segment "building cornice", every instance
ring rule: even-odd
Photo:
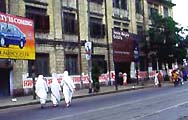
[[[177,4],[172,3],[171,1],[165,0],[147,0],[147,2],[159,4],[167,5],[168,7],[172,7],[176,5]]]
[[[44,2],[42,2],[34,0],[24,0],[24,2],[29,3],[37,4],[45,6],[48,6],[48,3]]]

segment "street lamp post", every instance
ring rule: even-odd
[[[134,52],[134,56],[136,67],[136,76],[137,86],[139,84],[138,77],[138,64],[139,54],[138,49],[139,48],[135,47]]]
[[[85,52],[86,58],[86,59],[88,62],[88,70],[89,84],[89,93],[92,93],[92,83],[91,70],[91,63],[92,65],[91,58],[91,51],[92,43],[90,42],[86,42],[85,45],[85,50],[86,54]]]
[[[85,43],[89,45],[88,46],[86,45],[84,46],[88,48],[85,48],[89,50],[88,52],[90,53],[87,55],[90,55],[88,61],[87,59],[88,63],[88,70],[89,84],[89,89],[88,93],[92,93],[92,74],[91,76],[92,72],[91,64],[92,66],[91,53],[91,47],[90,32],[90,0],[87,0],[88,4],[88,12],[87,10],[88,16],[88,42]]]
[[[34,101],[36,98],[35,89],[36,91],[35,84],[35,68],[34,61],[32,61],[32,74],[33,88],[33,97]]]

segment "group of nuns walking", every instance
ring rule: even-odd
[[[75,88],[75,86],[72,79],[71,78],[68,74],[68,71],[64,71],[63,76],[63,80],[62,78],[61,84],[59,84],[57,78],[57,74],[52,74],[52,82],[48,87],[47,81],[45,80],[43,75],[39,75],[35,85],[36,89],[35,93],[36,93],[40,100],[41,108],[43,108],[46,103],[48,91],[51,95],[51,100],[53,104],[54,107],[58,106],[59,103],[61,98],[61,91],[63,91],[64,99],[65,99],[65,103],[66,107],[69,107],[71,104],[72,95],[73,95]]]

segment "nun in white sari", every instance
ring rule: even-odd
[[[53,73],[52,76],[52,83],[50,84],[51,92],[51,99],[54,107],[57,106],[60,101],[61,95],[60,96],[61,89],[60,84],[58,82],[56,73]]]
[[[37,96],[38,96],[40,100],[41,108],[43,108],[45,104],[47,99],[47,95],[48,89],[47,83],[44,79],[43,75],[39,75],[37,80],[36,83],[36,91],[35,92]]]
[[[65,103],[67,107],[69,107],[71,103],[72,98],[75,88],[75,86],[72,79],[71,78],[68,74],[68,71],[64,71],[63,75],[63,79],[61,83],[61,84],[63,88],[63,94],[65,99]]]

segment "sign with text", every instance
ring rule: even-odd
[[[32,88],[33,86],[33,82],[32,78],[23,77],[22,80],[23,78],[23,88]],[[72,79],[75,85],[76,84],[80,84],[81,82],[80,78],[81,78],[79,75],[74,75],[70,76]],[[82,76],[82,80],[84,84],[88,83],[87,84],[89,83],[89,79],[88,75],[83,75],[85,76]],[[45,77],[45,78],[47,82],[47,83],[49,87],[52,82],[52,77]],[[57,81],[58,79],[58,81],[60,85],[63,78],[63,76],[62,75],[58,75]],[[35,78],[35,82],[37,79],[38,78]]]
[[[118,30],[113,30],[113,56],[115,62],[130,62],[134,60],[133,54],[134,48],[134,43],[133,39],[130,34],[130,33]]]
[[[91,58],[91,54],[92,42],[86,42],[85,45],[85,50],[86,54],[85,52],[86,56],[86,60],[90,60]]]
[[[34,24],[32,20],[25,18],[9,14],[1,13],[0,11],[0,58],[20,59],[29,59],[34,60],[35,58],[35,48],[34,31]]]

